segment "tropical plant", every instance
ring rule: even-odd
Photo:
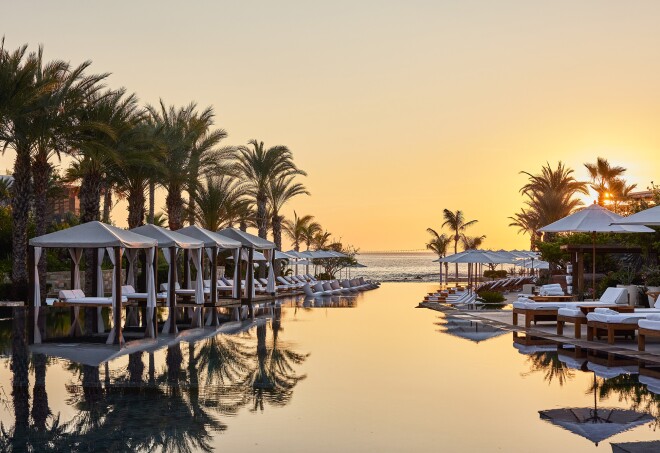
[[[478,236],[468,236],[462,233],[461,238],[461,244],[464,250],[469,250],[478,249],[482,245],[484,240],[486,239],[486,235]]]
[[[282,226],[284,218],[279,212],[285,204],[295,196],[304,194],[309,196],[309,193],[303,184],[294,181],[295,176],[283,176],[278,178],[271,180],[268,189],[268,198],[271,217],[271,224],[273,235],[273,241],[276,245],[276,249],[282,250]]]
[[[458,253],[458,244],[464,231],[471,226],[472,226],[479,221],[477,220],[466,221],[463,211],[458,210],[454,212],[444,208],[443,213],[444,220],[442,227],[446,226],[453,232],[454,248],[454,253]],[[455,265],[455,277],[458,278],[458,262]]]
[[[310,215],[305,215],[300,218],[294,210],[294,216],[293,220],[285,219],[283,223],[283,228],[286,235],[291,240],[293,249],[296,251],[300,251],[300,245],[305,242],[305,231],[308,226],[313,223],[314,216]],[[320,225],[316,224],[318,227],[320,230]]]
[[[448,247],[452,239],[443,233],[444,234],[440,234],[432,228],[427,228],[427,231],[432,237],[426,245],[427,249],[435,253],[438,257],[440,259],[446,256]],[[440,263],[440,282],[442,283],[443,279],[442,272],[442,263]],[[445,263],[445,271],[447,268],[449,263]]]
[[[617,196],[616,189],[621,188],[620,181],[620,177],[626,172],[626,168],[619,166],[611,166],[606,158],[598,157],[596,163],[585,163],[584,165],[588,171],[591,179],[590,187],[598,194],[598,204],[603,207],[610,197]]]
[[[241,146],[238,150],[237,169],[248,185],[248,190],[256,205],[256,220],[259,237],[266,239],[268,222],[267,207],[269,190],[272,182],[280,178],[291,177],[297,175],[306,175],[306,173],[298,168],[293,161],[293,156],[290,150],[285,146],[276,146],[266,149],[263,142],[252,140],[245,146]]]
[[[206,180],[206,184],[199,187],[196,193],[196,202],[194,207],[195,217],[195,221],[208,230],[215,231],[232,224],[237,220],[244,211],[244,207],[248,202],[245,197],[245,185],[233,178],[226,176],[209,176]]]
[[[315,237],[323,232],[321,225],[317,222],[308,222],[302,229],[302,237],[304,240],[306,246],[306,250],[309,250],[315,240]]]
[[[540,228],[565,217],[575,211],[582,203],[575,195],[588,193],[586,183],[577,181],[572,175],[574,170],[568,168],[560,161],[554,170],[548,162],[542,168],[541,173],[533,174],[524,171],[520,172],[530,177],[527,183],[519,190],[526,198],[527,210],[523,209],[517,214],[509,218],[513,221],[509,226],[516,226],[523,232],[530,234],[532,241],[532,246],[536,246],[536,239]],[[549,238],[546,234],[545,239]]]

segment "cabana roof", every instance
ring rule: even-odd
[[[267,240],[235,228],[226,228],[217,232],[220,235],[235,240],[241,243],[243,247],[265,250],[273,249],[277,248],[273,242]]]
[[[162,227],[151,224],[146,224],[128,231],[149,237],[157,240],[158,246],[161,248],[176,247],[183,249],[197,249],[201,248],[205,245],[202,241],[175,231],[171,231]]]
[[[193,225],[177,230],[177,233],[202,241],[205,247],[217,247],[221,249],[236,249],[242,246],[241,242],[195,225]]]
[[[30,239],[28,243],[32,246],[50,248],[58,247],[75,248],[90,248],[113,247],[136,248],[149,248],[157,245],[157,241],[152,238],[96,221],[92,221],[76,226]]]

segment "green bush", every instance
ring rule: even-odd
[[[502,293],[495,291],[482,291],[477,293],[479,300],[486,303],[492,304],[503,303],[506,299]]]
[[[507,277],[508,272],[505,270],[485,270],[483,274],[484,277],[487,278],[495,279],[499,279]]]

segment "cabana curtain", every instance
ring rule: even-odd
[[[40,343],[41,339],[40,330],[38,326],[38,320],[39,308],[41,304],[40,287],[38,265],[41,255],[42,251],[42,247],[34,247],[34,284],[33,288],[34,292],[34,304],[35,308],[34,325],[34,339],[35,343]]]
[[[128,285],[135,287],[135,268],[136,260],[138,249],[126,249],[126,254],[129,265],[127,273],[126,281]]]
[[[239,258],[241,251],[240,249],[233,249],[234,266],[233,285],[232,293],[232,297],[236,299],[240,297],[241,288],[240,281],[240,262]]]
[[[114,251],[112,247],[105,248],[108,252],[108,255],[110,260],[113,265],[112,284],[112,291],[113,307],[120,307],[121,301],[117,301],[116,286],[116,281],[115,272],[117,264],[115,261]],[[124,248],[119,247],[119,259],[121,259],[124,251]]]
[[[275,293],[275,278],[273,262],[273,257],[275,253],[275,249],[268,249],[263,251],[266,258],[268,266],[268,270],[267,291],[270,293]]]
[[[196,304],[204,304],[204,286],[202,271],[202,261],[201,263],[202,254],[200,249],[191,249],[191,258],[193,262],[196,272],[195,300]],[[190,280],[190,273],[189,278]]]
[[[68,248],[71,257],[74,264],[73,287],[72,289],[81,289],[80,274],[80,268],[79,266],[82,255],[82,248]]]

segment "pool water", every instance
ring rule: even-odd
[[[593,365],[570,349],[560,353],[552,345],[514,347],[513,334],[461,318],[414,307],[431,287],[429,283],[384,283],[379,289],[348,298],[316,304],[299,300],[287,302],[268,319],[261,319],[247,331],[176,343],[155,351],[137,352],[94,367],[40,354],[30,355],[18,344],[13,344],[0,359],[0,451],[269,451],[274,452],[347,451],[540,452],[613,451],[610,444],[659,440],[660,398],[652,391],[657,388],[640,383],[639,367],[621,358],[593,358]],[[623,409],[629,429],[619,433],[615,426],[583,428],[582,435],[540,416],[539,411],[582,407],[603,418],[617,416],[611,409]],[[611,437],[600,439],[607,428],[613,429]]]

